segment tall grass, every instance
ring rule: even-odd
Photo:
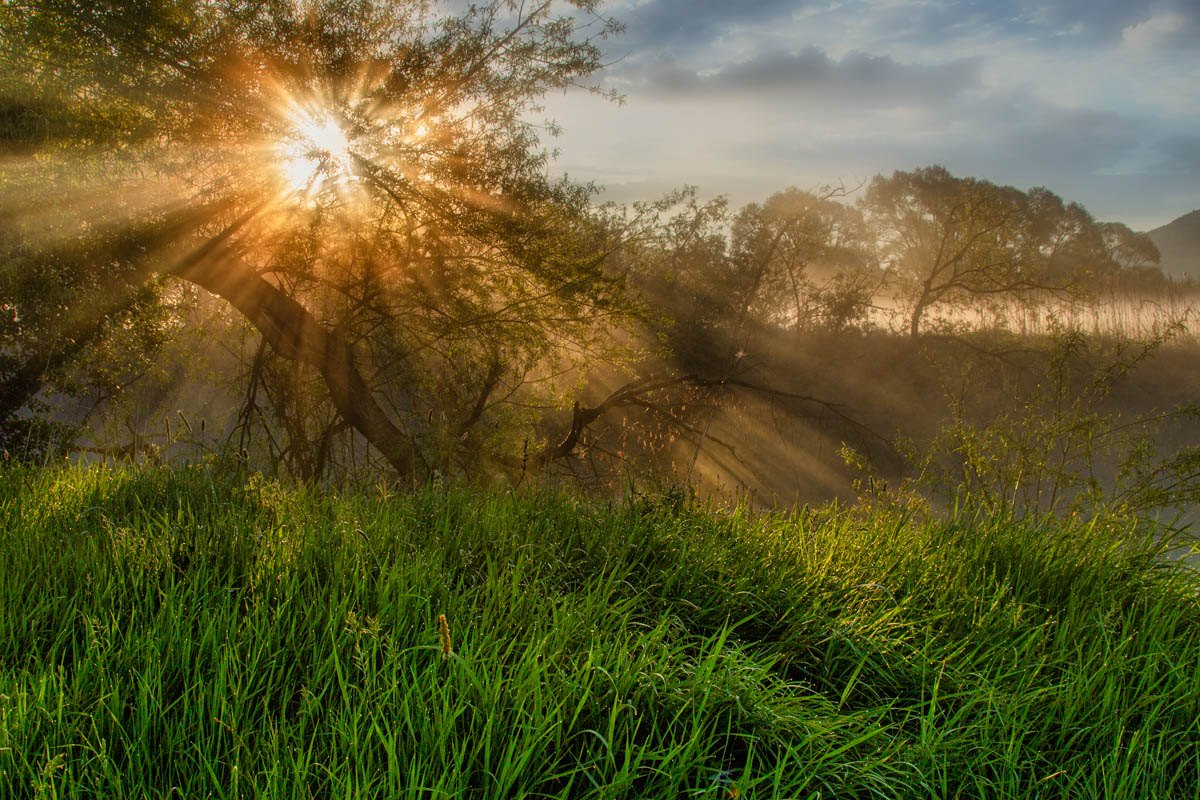
[[[923,325],[928,330],[947,328],[954,330],[1003,332],[1022,337],[1047,337],[1065,329],[1078,331],[1091,336],[1145,339],[1160,335],[1166,329],[1178,326],[1176,340],[1192,344],[1197,342],[1196,309],[1200,296],[1191,286],[1184,285],[1149,294],[1115,290],[1087,300],[1072,301],[1051,297],[1014,299],[984,298],[974,305],[940,305],[931,309]],[[873,309],[868,319],[876,328],[902,334],[908,323],[907,311],[902,305],[890,300]]]
[[[0,798],[618,797],[1200,797],[1200,608],[1193,574],[1164,560],[1162,539],[1094,524],[1043,526],[975,520],[927,524],[836,509],[759,517],[654,499],[603,506],[551,494],[506,494],[429,489],[394,497],[381,492],[339,496],[201,469],[4,468],[0,475]],[[437,621],[447,618],[454,653],[445,659]]]

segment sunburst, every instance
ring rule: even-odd
[[[332,113],[324,109],[297,109],[290,115],[286,132],[275,147],[278,170],[289,191],[302,196],[311,197],[329,190],[340,191],[348,188],[354,178],[354,158],[351,141]]]

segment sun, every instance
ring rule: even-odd
[[[290,115],[287,131],[275,148],[280,174],[290,191],[309,198],[328,189],[339,190],[348,186],[354,176],[354,159],[350,142],[344,130],[330,113],[321,109],[310,110],[297,109]]]

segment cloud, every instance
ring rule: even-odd
[[[965,3],[952,0],[934,0],[919,5],[907,4],[881,9],[872,2],[861,3],[860,7],[876,6],[881,10],[892,39],[915,39],[931,43],[942,42],[964,36],[980,38],[1004,34],[1023,41],[1052,45],[1112,46],[1127,42],[1157,46],[1189,45],[1200,41],[1200,4],[1193,0],[1056,0],[1049,2],[1030,0],[999,0]]]
[[[1148,51],[1169,42],[1178,34],[1186,28],[1188,21],[1186,17],[1178,13],[1163,13],[1151,17],[1144,21],[1124,28],[1122,32],[1122,41],[1125,46],[1135,50]]]
[[[713,70],[695,72],[668,58],[654,64],[642,75],[642,86],[656,94],[679,98],[714,97],[776,97],[783,95],[838,105],[865,105],[876,108],[942,103],[980,85],[980,63],[978,59],[962,59],[935,65],[902,64],[889,57],[853,52],[836,61],[820,49],[810,46],[797,52],[767,52],[750,59],[728,64]]]
[[[739,147],[738,157],[756,161],[763,175],[772,175],[771,165],[801,165],[807,170],[840,163],[869,171],[887,171],[944,162],[952,171],[1025,186],[1044,184],[1053,186],[1067,175],[1100,175],[1115,172],[1137,155],[1149,126],[1147,120],[1094,109],[1063,109],[1019,96],[979,94],[938,115],[931,113],[914,125],[897,118],[888,126],[853,125],[842,130],[814,119],[812,127],[794,126],[782,130],[764,129],[759,136]]]
[[[807,4],[804,0],[648,0],[622,16],[628,27],[625,44],[640,50],[647,47],[672,49],[676,46],[687,49],[708,43],[728,33],[734,28],[764,24],[783,18],[788,18]]]
[[[1151,227],[1197,206],[1200,153],[1196,88],[1188,80],[1200,64],[1200,35],[1200,0],[790,0],[626,0],[630,35],[614,45],[636,44],[607,76],[629,102],[608,117],[586,109],[561,120],[596,145],[572,158],[572,171],[591,172],[624,200],[662,186],[696,183],[713,192],[731,192],[738,203],[760,198],[789,183],[806,187],[941,162],[954,172],[1024,187],[1042,184],[1106,217]],[[601,174],[586,165],[621,163],[621,174]]]
[[[1176,135],[1162,139],[1155,148],[1161,159],[1155,167],[1156,171],[1170,174],[1194,176],[1200,176],[1200,135]]]
[[[760,45],[764,36],[778,43],[798,39],[826,42],[829,49],[840,49],[842,42],[861,49],[892,50],[893,43],[941,48],[976,45],[991,49],[1002,43],[1051,51],[1063,48],[1095,49],[1125,46],[1144,50],[1192,48],[1200,44],[1200,0],[925,0],[918,2],[887,0],[626,0],[627,7],[615,12],[627,25],[627,34],[614,44],[614,50],[631,55],[636,60],[665,55],[693,64],[703,61],[712,47],[725,46],[741,51]]]
[[[1010,105],[997,104],[994,112],[1013,115],[1012,123],[998,129],[994,138],[995,153],[1015,169],[1019,168],[1032,173],[1072,174],[1094,174],[1118,169],[1122,163],[1135,156],[1145,135],[1148,121],[1112,111],[1087,108],[1063,108],[1033,101]]]

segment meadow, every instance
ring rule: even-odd
[[[1200,598],[1196,573],[1165,556],[1180,541],[1163,530],[1110,519],[1023,522],[955,516],[924,522],[893,511],[833,506],[766,514],[699,504],[678,493],[604,501],[533,489],[518,492],[429,486],[398,494],[384,487],[337,494],[216,467],[0,467],[0,798],[499,798],[1200,797]],[[439,615],[448,622],[449,650],[439,631]]]

